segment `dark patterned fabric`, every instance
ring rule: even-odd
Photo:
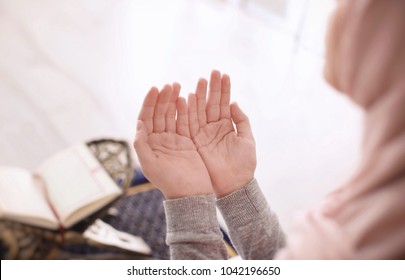
[[[169,248],[165,243],[166,229],[166,225],[165,214],[163,206],[163,202],[164,198],[161,192],[157,189],[151,189],[134,195],[122,198],[115,206],[119,214],[116,216],[108,216],[102,219],[116,229],[122,231],[141,237],[148,244],[152,251],[152,257],[156,259],[170,259]]]

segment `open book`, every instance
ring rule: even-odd
[[[27,224],[54,230],[62,227],[69,228],[121,196],[122,191],[84,143],[60,152],[45,161],[33,174],[27,170],[12,167],[0,166],[0,217]]]

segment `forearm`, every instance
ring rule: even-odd
[[[260,189],[256,180],[254,179],[243,188],[230,194],[227,196],[218,200],[217,204],[228,226],[231,239],[237,250],[243,259],[272,259],[277,251],[285,245],[285,239],[276,214],[271,211],[263,194]]]
[[[166,242],[170,247],[171,259],[227,259],[228,255],[224,244],[223,237],[218,224],[215,205],[215,199],[213,195],[202,195],[164,201],[164,205],[166,214],[167,226],[167,231]]]

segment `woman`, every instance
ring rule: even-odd
[[[341,0],[331,20],[327,39],[326,78],[331,85],[348,96],[365,111],[365,127],[362,162],[353,179],[330,194],[317,206],[306,211],[288,236],[286,244],[275,214],[271,212],[254,178],[254,172],[256,165],[255,146],[248,118],[235,103],[230,105],[230,82],[228,76],[215,71],[211,75],[208,98],[206,99],[207,82],[202,78],[197,85],[196,94],[190,95],[187,103],[179,95],[179,84],[167,85],[160,93],[155,87],[147,94],[139,119],[135,147],[144,172],[151,182],[161,189],[166,197],[165,205],[168,227],[167,241],[174,259],[222,259],[227,257],[216,218],[215,205],[220,209],[230,230],[230,236],[242,258],[253,259],[277,258],[282,259],[390,259],[405,258],[405,186],[405,51],[405,0],[361,0],[357,1]]]

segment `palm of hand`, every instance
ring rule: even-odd
[[[148,178],[151,178],[152,183],[158,187],[166,187],[165,196],[168,198],[176,196],[177,197],[189,194],[196,185],[207,186],[206,194],[212,191],[211,186],[205,166],[193,142],[190,138],[173,133],[161,132],[163,133],[151,133],[148,137],[148,143],[154,155],[153,159],[149,162],[149,166],[144,166],[145,174]],[[151,174],[148,174],[148,170],[159,170],[159,175],[155,176]],[[175,189],[176,194],[172,195],[170,192],[171,189]],[[174,186],[168,189],[167,186]]]
[[[200,129],[198,133],[193,139],[194,143],[208,170],[216,195],[220,197],[231,192],[236,187],[241,187],[247,183],[253,176],[252,171],[256,167],[255,144],[254,140],[241,137],[237,135],[230,119],[222,119],[218,121],[209,123]]]
[[[212,193],[212,187],[208,172],[190,136],[187,113],[187,107],[185,99],[179,96],[180,85],[174,83],[173,86],[167,85],[160,91],[153,87],[146,96],[140,112],[134,146],[137,153],[140,164],[145,175],[151,183],[160,189],[167,199],[171,199],[196,195],[203,195]]]
[[[140,112],[136,137],[134,145],[136,151],[144,173],[149,180],[161,190],[168,199],[212,193],[212,187],[218,198],[226,195],[242,187],[253,178],[256,165],[255,145],[248,117],[243,112],[237,104],[230,104],[230,80],[228,75],[222,75],[217,71],[213,71],[211,75],[209,96],[206,100],[207,86],[207,81],[203,79],[199,80],[195,94],[190,94],[187,106],[185,99],[179,96],[180,84],[167,85],[160,91],[156,88],[152,88],[146,96]]]

